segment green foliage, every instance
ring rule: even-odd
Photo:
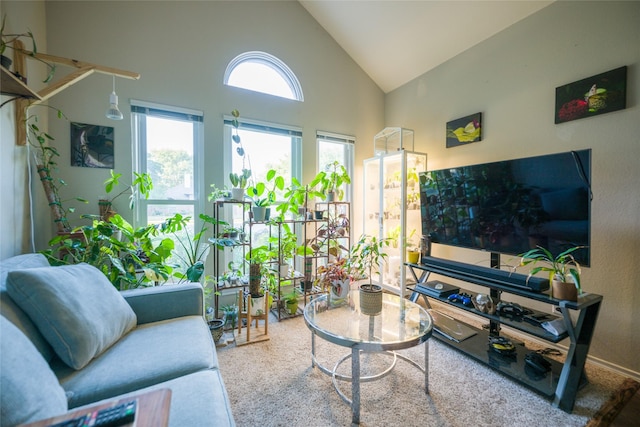
[[[187,280],[191,282],[199,282],[204,272],[204,259],[208,253],[209,245],[208,241],[205,241],[205,235],[208,229],[207,224],[215,225],[223,222],[203,213],[199,215],[202,224],[198,232],[190,236],[188,224],[192,217],[184,217],[177,212],[174,216],[164,221],[161,225],[161,231],[172,235],[175,241],[179,244],[181,249],[174,252],[174,254],[181,262],[185,271],[176,271],[173,275],[182,280]]]
[[[388,247],[390,243],[390,239],[386,238],[381,239],[363,234],[355,245],[350,249],[349,256],[347,263],[348,269],[358,277],[366,277],[371,278],[381,262],[386,260],[388,256],[384,251],[384,247]]]
[[[287,213],[291,213],[297,215],[300,207],[308,208],[309,199],[313,200],[314,198],[325,199],[325,194],[317,188],[326,174],[325,172],[319,172],[309,184],[305,185],[301,184],[299,180],[293,177],[291,186],[285,190],[284,196],[285,200],[276,208],[282,219]]]
[[[276,190],[284,191],[285,182],[283,177],[277,174],[276,169],[270,169],[266,175],[266,182],[259,181],[254,186],[250,186],[247,190],[248,197],[251,197],[256,206],[270,206],[276,202]]]
[[[43,252],[52,265],[68,265],[82,263],[87,263],[97,268],[120,290],[152,285],[157,282],[163,282],[173,275],[176,266],[168,261],[175,247],[173,239],[161,235],[161,230],[166,224],[154,224],[135,228],[120,216],[116,214],[107,221],[101,221],[95,216],[86,216],[93,219],[92,224],[74,229],[72,235],[60,235],[49,241],[50,249]]]
[[[533,266],[539,263],[545,264],[532,268],[529,274],[529,278],[541,271],[548,272],[550,281],[555,279],[566,283],[570,277],[581,294],[582,292],[580,278],[581,271],[579,263],[575,259],[571,253],[585,246],[576,246],[568,249],[555,256],[547,249],[539,246],[520,255],[521,257],[520,266],[525,266],[530,264]]]
[[[34,148],[36,155],[37,170],[54,217],[54,221],[58,227],[58,231],[70,231],[72,228],[67,217],[68,213],[74,213],[75,207],[65,207],[66,202],[73,200],[83,203],[89,203],[85,198],[76,197],[71,199],[63,200],[60,193],[61,188],[67,185],[63,179],[54,179],[54,171],[58,171],[58,166],[57,159],[60,155],[57,149],[50,144],[56,139],[38,127],[38,115],[30,115],[25,119],[27,130],[27,141],[30,146]],[[60,110],[54,109],[57,113],[58,118],[67,118]]]
[[[5,33],[6,15],[3,15],[2,24],[0,28],[0,54],[4,55],[6,49],[11,49],[15,51],[18,51],[39,61],[47,67],[48,71],[47,75],[43,83],[47,83],[51,81],[56,71],[56,66],[39,58],[37,55],[37,47],[34,35],[30,30],[24,33]],[[28,39],[31,44],[31,51],[16,47],[14,43],[22,39]]]
[[[111,204],[119,197],[127,192],[130,192],[129,201],[129,208],[133,209],[135,201],[139,194],[143,195],[147,199],[149,198],[150,192],[153,188],[153,184],[151,176],[146,173],[141,173],[133,172],[134,178],[131,184],[127,186],[112,198],[106,200]],[[120,185],[120,179],[122,175],[111,170],[110,173],[111,177],[105,180],[104,184],[106,193],[108,194]]]
[[[330,163],[325,166],[325,173],[322,177],[321,182],[321,191],[324,195],[328,192],[335,192],[338,200],[342,200],[344,193],[343,184],[351,184],[351,179],[347,172],[346,167],[336,160]]]
[[[232,186],[235,188],[247,188],[248,181],[251,176],[251,170],[243,168],[241,173],[239,174],[232,172],[228,175]]]

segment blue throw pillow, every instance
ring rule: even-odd
[[[3,316],[0,316],[0,400],[1,404],[0,415],[0,426],[11,426],[35,421],[63,414],[68,410],[66,397],[64,392],[52,370],[33,344],[19,329]]]
[[[36,268],[9,272],[6,289],[11,297],[29,316],[52,347],[61,360],[74,369],[80,369],[108,348],[134,327],[137,321],[135,313],[116,289],[98,269],[87,264],[80,264],[68,266]]]

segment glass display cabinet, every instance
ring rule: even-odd
[[[402,296],[406,295],[406,278],[409,273],[404,265],[408,260],[408,251],[418,250],[421,233],[420,203],[418,173],[426,170],[426,154],[409,151],[402,147],[413,147],[413,131],[400,128],[387,128],[376,136],[376,156],[364,161],[364,196],[363,205],[368,208],[364,210],[363,229],[365,234],[382,238],[390,238],[391,244],[385,251],[388,255],[388,259],[381,266],[378,276],[371,279],[375,283],[380,284],[383,288]],[[385,152],[381,147],[386,147],[394,151]]]

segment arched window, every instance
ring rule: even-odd
[[[251,51],[239,55],[230,62],[225,70],[224,81],[225,85],[233,86],[300,101],[304,100],[301,86],[296,76],[286,64],[274,56],[264,52],[256,51]]]

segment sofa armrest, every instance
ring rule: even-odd
[[[204,295],[202,286],[198,283],[184,283],[120,291],[121,293],[130,306],[131,306],[137,317],[137,323],[141,324],[170,319],[179,317],[196,315],[204,316]]]

